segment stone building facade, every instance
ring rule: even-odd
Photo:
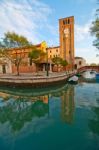
[[[80,57],[75,57],[75,62],[74,69],[78,69],[84,66],[86,66],[86,60],[84,58]]]
[[[48,59],[51,59],[55,57],[60,57],[60,47],[58,46],[54,46],[56,47],[49,47],[47,48],[48,54]]]
[[[29,56],[29,52],[31,52],[34,46],[38,49],[39,49],[46,53],[46,51],[47,45],[45,41],[37,45],[30,46],[30,47],[14,48],[8,50],[8,52],[11,57],[12,59],[13,57],[13,60],[19,57],[22,58],[22,62],[19,68],[19,72],[22,73],[29,73],[36,72],[36,65],[34,64],[30,65]],[[16,63],[13,63],[9,60],[11,59],[5,58],[0,58],[0,73],[6,74],[7,73],[15,73],[17,72],[17,68],[15,64]],[[43,71],[43,64],[41,64],[40,66],[40,70],[42,68]],[[39,66],[38,67],[39,69]]]

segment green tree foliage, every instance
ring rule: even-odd
[[[52,62],[56,64],[57,66],[57,71],[58,69],[58,65],[60,65],[64,67],[66,67],[68,65],[67,61],[62,59],[63,58],[58,57],[54,57],[53,59],[52,57]]]
[[[18,97],[20,98],[14,99],[11,103],[11,101],[7,103],[7,105],[2,106],[4,107],[0,107],[0,123],[2,124],[6,124],[4,123],[9,122],[10,127],[13,133],[14,132],[19,132],[23,127],[24,129],[24,126],[27,122],[31,122],[35,117],[38,118],[42,117],[48,113],[48,104],[43,103],[43,101],[39,99],[37,101],[33,102],[33,97],[29,102],[30,97],[26,98],[22,97]]]
[[[96,17],[95,20],[92,22],[92,25],[90,30],[91,30],[91,34],[94,35],[97,38],[94,40],[93,44],[99,50],[99,9],[96,10]],[[99,2],[99,1],[98,1]],[[99,4],[99,3],[98,4]]]
[[[66,60],[62,60],[61,63],[62,66],[65,67],[69,64],[68,63]]]
[[[4,34],[4,36],[2,44],[3,47],[8,48],[22,47],[29,45],[30,45],[30,43],[27,39],[27,38],[21,35],[19,35],[14,32],[8,32]]]
[[[36,64],[36,70],[37,68],[37,64],[38,64],[45,58],[46,52],[45,54],[42,50],[35,48],[37,47],[33,47],[31,52],[30,52],[28,56],[30,60],[30,64],[31,66],[33,62],[34,63]]]
[[[90,66],[97,66],[97,64],[95,63],[91,63]]]
[[[4,34],[4,38],[2,38],[2,42],[0,42],[0,53],[2,58],[2,56],[8,58],[12,63],[16,65],[17,69],[17,75],[19,75],[19,67],[22,62],[24,58],[24,50],[26,49],[24,49],[27,45],[28,47],[32,44],[27,40],[27,38],[21,35],[19,35],[13,32],[8,32]],[[15,55],[10,55],[12,54],[8,51],[11,50],[12,47],[12,49],[15,48],[14,51],[15,51]],[[21,48],[20,50],[20,54],[18,54],[18,49],[16,48]]]
[[[62,59],[63,58],[58,57],[54,57],[53,56],[52,61],[56,66],[57,64],[57,70],[58,72],[58,67],[60,63],[61,65]]]
[[[62,60],[62,58],[58,57],[53,57],[52,60],[52,62],[56,64],[57,65],[61,64]]]

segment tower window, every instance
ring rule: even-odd
[[[58,49],[56,49],[56,52],[58,52]]]
[[[65,25],[65,20],[63,20],[63,24]]]
[[[70,19],[68,19],[68,24],[70,24]]]
[[[66,25],[67,24],[67,20],[63,20],[63,24]]]

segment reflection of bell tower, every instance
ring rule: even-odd
[[[62,120],[67,123],[69,123],[69,124],[73,122],[74,116],[74,87],[73,86],[69,87],[66,91],[65,90],[61,98],[62,102],[61,103],[61,107],[62,111],[61,109]]]
[[[69,64],[74,64],[74,17],[72,16],[73,17],[64,18],[59,20],[59,26],[60,40],[60,51],[61,57],[65,60],[67,60]]]

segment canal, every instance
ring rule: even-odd
[[[66,84],[65,86],[54,88],[42,89],[37,91],[32,89],[20,89],[0,88],[0,150],[89,150],[87,149],[94,150],[99,150],[99,83],[92,83],[80,82],[76,85]]]

